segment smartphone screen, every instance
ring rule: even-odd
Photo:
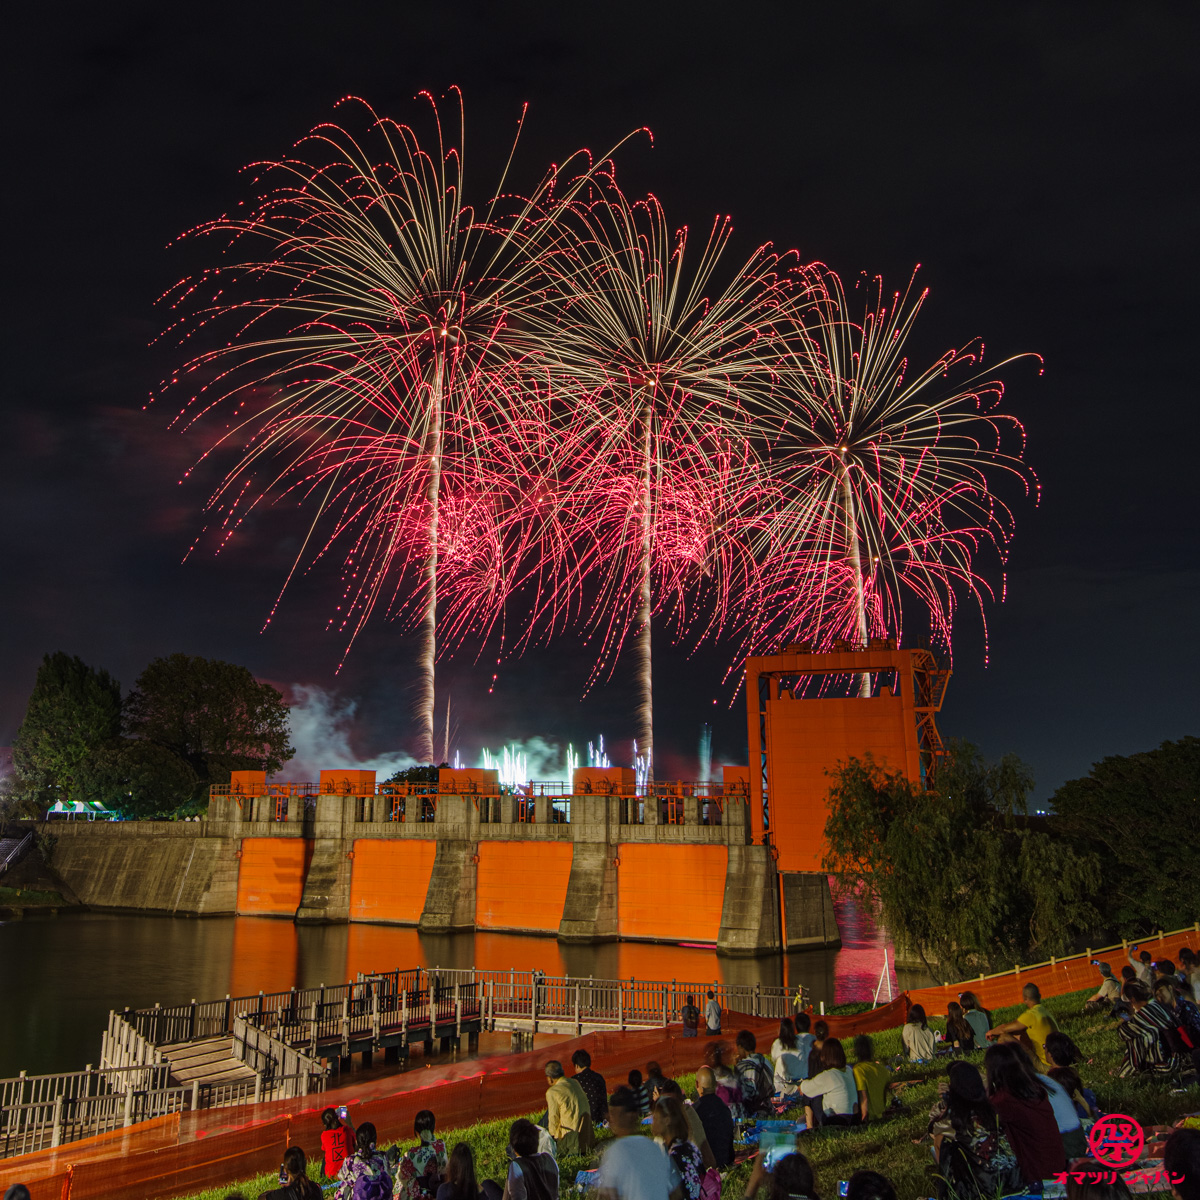
[[[340,1106],[337,1110],[339,1118],[345,1119],[348,1114],[348,1110],[347,1106]]]
[[[763,1130],[760,1136],[759,1142],[760,1150],[765,1153],[764,1165],[767,1170],[772,1170],[779,1160],[796,1151],[797,1147],[797,1134],[793,1131]]]
[[[845,1198],[848,1194],[848,1181],[844,1180],[839,1182],[838,1187],[838,1195]]]

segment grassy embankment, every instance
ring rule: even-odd
[[[947,1059],[931,1064],[902,1064],[897,1073],[918,1079],[902,1089],[902,1111],[881,1124],[833,1134],[802,1138],[802,1149],[813,1164],[821,1197],[836,1197],[837,1182],[861,1167],[880,1171],[894,1182],[899,1200],[916,1200],[936,1194],[935,1181],[929,1178],[930,1153],[928,1145],[912,1143],[926,1131],[929,1110],[936,1098],[935,1080],[946,1072]],[[1200,1109],[1200,1088],[1195,1085],[1182,1092],[1172,1092],[1171,1085],[1156,1081],[1116,1079],[1109,1074],[1121,1060],[1115,1021],[1080,1015],[1086,991],[1046,1000],[1059,1023],[1091,1061],[1081,1067],[1081,1075],[1106,1111],[1129,1113],[1145,1125],[1168,1124],[1182,1114]],[[439,1131],[450,1147],[462,1139],[471,1144],[480,1178],[503,1179],[509,1118],[480,1124],[467,1129]],[[250,1200],[278,1184],[276,1176],[263,1175],[236,1185],[205,1191],[187,1200],[220,1200],[238,1190]],[[728,1171],[722,1189],[722,1200],[741,1200],[750,1170],[747,1164]],[[884,1061],[901,1051],[899,1028],[873,1035],[877,1057]],[[584,1158],[565,1158],[560,1164],[563,1182],[573,1181],[577,1172],[595,1165],[597,1154]],[[1022,1010],[1016,1006],[995,1011],[996,1021],[1013,1019]],[[681,1085],[691,1095],[695,1079],[691,1075],[679,1077]],[[319,1132],[315,1129],[302,1145],[319,1145]],[[983,1051],[977,1051],[969,1060],[982,1063]],[[944,1021],[934,1019],[931,1024],[942,1029]]]
[[[67,903],[61,894],[57,892],[8,887],[0,887],[0,908],[53,907],[65,907]]]

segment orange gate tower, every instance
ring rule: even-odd
[[[780,881],[785,942],[790,946],[830,943],[837,937],[826,875],[821,873],[830,771],[850,758],[871,755],[875,762],[916,782],[931,784],[942,745],[935,723],[950,675],[927,649],[897,649],[893,640],[874,639],[866,649],[853,649],[841,642],[830,652],[814,653],[806,646],[787,647],[780,654],[749,658],[745,666],[751,794],[750,815],[753,840],[772,844]],[[863,675],[871,678],[870,696],[829,694],[848,681],[855,692]]]

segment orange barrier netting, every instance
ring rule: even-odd
[[[544,1106],[544,1063],[554,1056],[566,1065],[575,1049],[585,1048],[612,1088],[631,1070],[656,1059],[671,1077],[699,1067],[708,1038],[682,1038],[675,1027],[593,1033],[520,1055],[461,1061],[403,1076],[383,1078],[291,1100],[163,1118],[82,1142],[5,1161],[0,1167],[0,1187],[16,1182],[33,1183],[34,1200],[163,1200],[275,1169],[288,1145],[299,1144],[311,1158],[317,1157],[320,1131],[317,1115],[325,1106],[352,1103],[356,1122],[373,1121],[381,1144],[411,1141],[414,1114],[425,1107],[435,1112],[440,1129],[452,1129],[531,1112]],[[1024,984],[1036,983],[1045,997],[1099,985],[1093,958],[1107,962],[1117,976],[1128,959],[1121,949],[1108,949],[981,979],[905,992],[886,1005],[855,1015],[825,1017],[832,1035],[839,1039],[901,1026],[912,1003],[921,1003],[931,1015],[944,1013],[946,1004],[968,989],[988,1008],[1018,1004]],[[1156,958],[1176,958],[1182,945],[1200,946],[1200,932],[1193,928],[1141,942]],[[764,1047],[777,1028],[776,1021],[730,1013],[723,1039],[732,1041],[737,1029],[748,1028]]]

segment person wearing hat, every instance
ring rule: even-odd
[[[1101,961],[1096,961],[1101,978],[1100,986],[1095,994],[1086,1000],[1084,1005],[1085,1013],[1090,1014],[1106,1010],[1111,1011],[1111,1006],[1121,1000],[1121,985],[1112,974],[1111,968],[1108,963]]]

